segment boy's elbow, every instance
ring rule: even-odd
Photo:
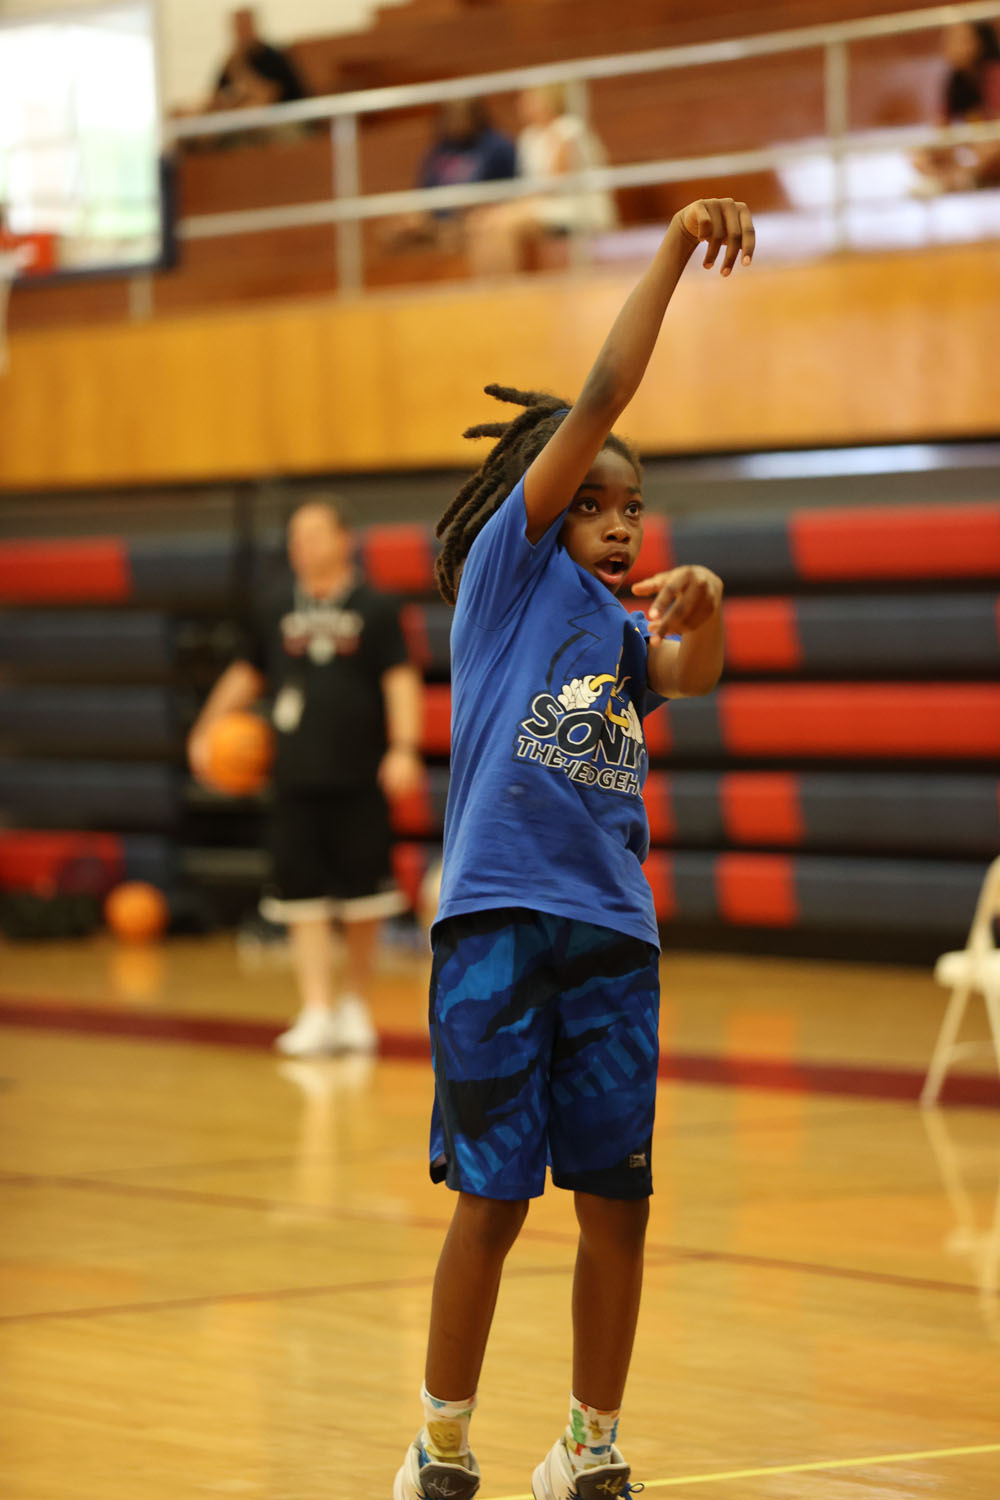
[[[605,357],[594,367],[576,403],[612,421],[618,417],[628,404],[634,394],[634,388],[626,382],[611,360]]]

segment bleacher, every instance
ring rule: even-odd
[[[640,0],[614,12],[601,0],[494,0],[481,4],[412,0],[410,4],[381,11],[376,25],[360,35],[306,38],[291,48],[315,95],[430,81],[713,40],[920,8],[906,0],[794,0],[739,6],[729,0],[665,7],[656,0]],[[823,53],[817,50],[595,81],[590,88],[591,117],[612,165],[746,149],[824,136]],[[313,296],[337,291],[336,230],[323,224],[181,242],[175,266],[151,277],[150,304],[155,316],[265,299]],[[296,138],[227,145],[226,150],[179,150],[173,159],[174,195],[180,217],[319,202],[329,196],[335,161],[329,131],[319,123]],[[851,48],[850,126],[855,130],[934,119],[941,69],[936,32],[929,30],[861,42]],[[433,107],[422,106],[363,116],[359,126],[360,176],[364,193],[412,188],[430,133]],[[13,330],[128,319],[132,305],[126,280],[104,279],[18,288],[10,312]],[[469,271],[462,255],[424,249],[400,253],[386,250],[376,223],[364,230],[365,285],[374,288],[465,277]],[[664,224],[692,194],[734,189],[707,177],[694,183],[625,188],[616,195],[622,229]],[[740,180],[738,189],[760,214],[788,207],[786,193],[774,172],[756,172]],[[491,99],[499,125],[516,130],[512,94]],[[597,257],[613,261],[628,253],[627,237],[618,248],[613,240],[595,247]],[[565,264],[566,246],[555,244],[542,259],[542,269]]]

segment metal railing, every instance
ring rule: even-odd
[[[776,170],[817,155],[816,139],[738,151],[591,168],[551,179],[540,178],[363,194],[357,127],[362,116],[549,85],[566,85],[574,113],[588,117],[587,85],[594,81],[821,49],[824,55],[825,148],[834,165],[833,221],[837,248],[847,245],[847,158],[858,155],[1000,141],[1000,121],[944,127],[925,125],[850,131],[850,44],[1000,16],[997,0],[969,2],[735,39],[570,61],[415,85],[370,89],[263,108],[225,112],[170,122],[166,138],[177,141],[329,120],[333,145],[333,194],[329,199],[274,208],[189,216],[178,222],[180,239],[208,238],[320,224],[337,224],[339,287],[349,293],[363,286],[362,223],[367,220],[399,214],[478,206],[543,193],[606,191]]]

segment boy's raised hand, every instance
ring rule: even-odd
[[[723,588],[722,580],[708,569],[699,565],[686,565],[658,574],[631,585],[631,593],[640,596],[655,595],[648,613],[651,641],[660,641],[668,634],[681,634],[693,631],[708,621],[721,607]]]
[[[729,198],[717,199],[700,199],[688,205],[675,216],[675,221],[695,245],[704,241],[708,246],[703,266],[709,269],[713,267],[721,249],[725,247],[725,256],[721,269],[722,276],[729,276],[739,258],[745,267],[751,262],[755,247],[755,232],[750,211],[746,204]]]

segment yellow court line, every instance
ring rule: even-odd
[[[871,1467],[934,1459],[994,1453],[1000,1453],[1000,1443],[880,1455],[853,1459],[818,1461],[772,1467],[766,1467],[645,1481],[646,1490],[791,1474]],[[531,1495],[519,1494],[500,1498],[502,1500],[533,1500]]]

